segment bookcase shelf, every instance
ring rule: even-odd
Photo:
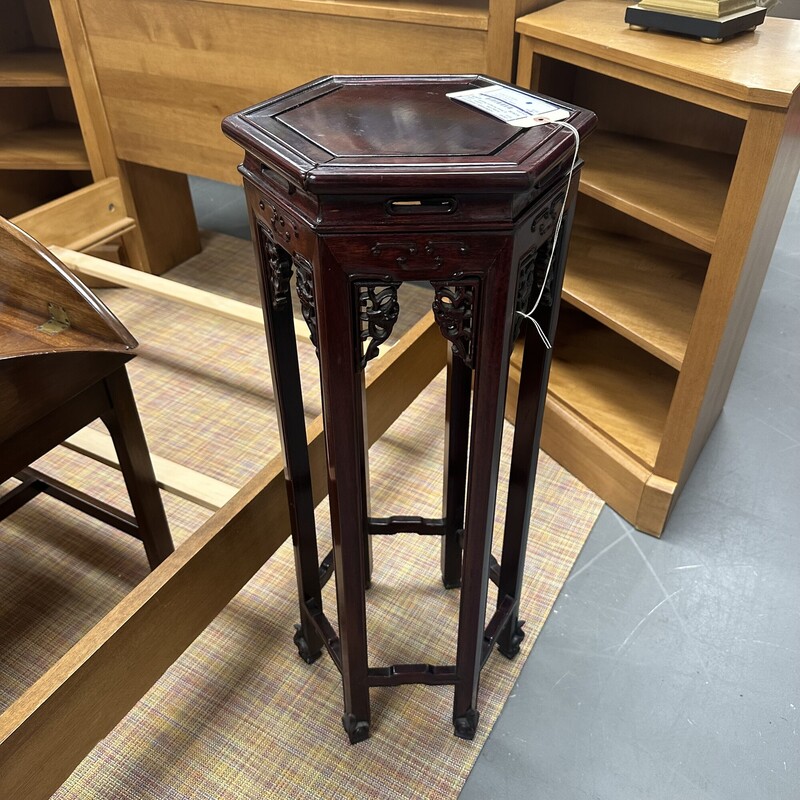
[[[709,253],[713,250],[734,165],[734,158],[726,154],[664,142],[639,139],[635,137],[602,130],[596,132],[586,143],[583,150],[586,165],[581,184],[582,192]],[[687,186],[695,187],[691,193],[686,191]]]
[[[681,368],[704,278],[706,257],[682,248],[654,247],[653,243],[595,229],[577,226],[573,231],[563,295],[572,304],[675,369]],[[670,286],[670,291],[665,293],[664,286]]]
[[[585,163],[563,290],[562,319],[556,338],[542,441],[544,449],[640,529],[660,536],[673,505],[722,408],[800,164],[800,68],[792,55],[800,49],[800,21],[769,18],[753,33],[743,34],[716,48],[679,37],[636,32],[623,27],[617,0],[565,0],[517,20],[520,41],[517,83],[596,111],[601,127],[581,146]],[[517,366],[514,354],[510,376],[509,406],[515,406]]]
[[[550,388],[553,395],[598,430],[606,432],[617,445],[647,466],[654,467],[677,378],[677,372],[598,322],[567,305],[561,315],[557,338],[558,344],[551,371]]]
[[[0,87],[65,87],[69,85],[61,53],[57,50],[45,48],[16,52],[0,53]]]
[[[0,137],[0,169],[45,170],[89,170],[89,163],[79,127],[71,123],[52,122],[28,129],[12,132]]]
[[[83,186],[90,180],[90,165],[80,131],[67,75],[49,4],[43,0],[9,0],[3,4],[3,18],[0,27],[0,215],[11,217]]]

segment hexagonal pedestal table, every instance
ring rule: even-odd
[[[550,356],[533,324],[527,324],[501,561],[493,559],[491,547],[509,356],[525,312],[536,304],[535,318],[549,338],[554,335],[568,237],[578,180],[572,132],[552,124],[520,129],[446,96],[451,92],[498,83],[482,76],[364,77],[322,78],[226,119],[222,127],[244,150],[243,173],[260,273],[272,375],[281,427],[300,604],[300,620],[295,640],[302,657],[311,664],[325,647],[343,676],[345,730],[353,743],[370,735],[369,687],[414,683],[455,685],[453,720],[456,736],[471,739],[478,723],[477,697],[480,672],[495,643],[505,656],[514,657],[523,635],[517,614]],[[398,285],[408,280],[431,283],[434,318],[451,346],[448,368],[443,516],[437,519],[408,516],[377,518],[370,516],[364,420],[364,370],[399,318]],[[400,532],[442,537],[442,577],[445,587],[461,589],[455,665],[409,664],[371,667],[368,663],[365,594],[371,580],[371,536]],[[302,312],[319,357],[332,525],[333,552],[319,564],[301,391],[290,292],[293,271]],[[321,587],[335,571],[339,634],[323,614]],[[570,123],[585,135],[595,124],[593,113],[566,105]],[[485,625],[489,579],[498,585],[497,607]],[[566,208],[560,237],[553,237],[562,207]]]

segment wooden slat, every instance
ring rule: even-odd
[[[12,221],[36,239],[46,245],[58,245],[74,250],[87,249],[116,237],[131,229],[135,222],[127,213],[118,178],[110,178],[95,183],[17,216]]]
[[[10,132],[0,137],[0,169],[65,170],[89,170],[89,163],[80,130],[77,126],[65,123],[48,123],[24,130]]]
[[[84,254],[58,247],[51,247],[52,252],[66,265],[80,276],[90,277],[107,281],[116,285],[139,290],[151,295],[174,301],[188,306],[207,310],[220,316],[238,321],[252,327],[263,328],[263,317],[261,308],[161,277],[136,270]]]
[[[214,511],[218,510],[235,496],[237,488],[176,463],[151,453],[151,459],[159,487],[168,492],[184,498],[196,504]],[[119,463],[111,436],[90,428],[86,428],[67,438],[64,445],[70,449],[88,456],[100,462],[118,469]]]
[[[77,238],[70,242],[68,246],[74,251],[91,250],[97,247],[101,247],[136,229],[136,221],[131,217],[125,217],[117,222],[96,228],[84,237]]]
[[[0,53],[0,87],[64,87],[69,86],[63,60],[59,51],[46,49],[6,53]]]
[[[111,730],[265,562],[289,534],[282,459],[274,458],[271,462],[83,638],[0,717],[0,797],[47,800],[97,742]],[[391,353],[370,371],[367,392],[370,441],[375,441],[446,364],[445,345],[430,313],[405,335]],[[327,488],[321,417],[309,425],[308,434],[315,502],[323,499]]]

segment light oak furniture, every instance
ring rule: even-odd
[[[82,186],[91,180],[89,161],[80,130],[52,17],[47,0],[4,0],[0,9],[0,177],[0,215],[10,217]]]
[[[326,648],[342,677],[345,704],[342,722],[352,744],[367,739],[370,731],[370,687],[416,684],[454,686],[453,723],[456,737],[473,740],[477,729],[479,676],[495,645],[509,659],[517,655],[524,635],[518,614],[550,354],[533,325],[528,324],[501,562],[491,552],[509,358],[515,331],[540,294],[545,296],[534,313],[544,332],[554,333],[563,268],[578,179],[573,134],[554,125],[520,129],[447,97],[448,93],[498,85],[485,76],[436,76],[340,76],[317,80],[224,120],[223,130],[246,151],[242,167],[260,278],[273,384],[285,461],[300,610],[295,642],[302,658],[312,664]],[[448,370],[442,518],[399,515],[381,518],[371,516],[364,389],[367,364],[376,357],[401,314],[397,291],[404,281],[429,282],[434,317],[452,352]],[[365,591],[372,582],[372,536],[399,533],[439,536],[441,543],[441,575],[446,589],[461,588],[455,664],[368,665]],[[319,563],[301,385],[290,296],[291,274],[319,361],[329,480],[332,551]],[[338,633],[324,614],[322,587],[335,571]],[[592,112],[569,107],[568,119],[585,137],[596,124]],[[486,615],[489,578],[498,586],[496,608]],[[567,217],[555,251],[554,236],[562,214]]]
[[[90,122],[98,156],[92,164],[96,178],[120,176],[127,206],[139,226],[125,242],[132,265],[157,274],[197,252],[196,227],[184,173],[235,183],[239,152],[218,129],[222,117],[319,76],[334,73],[485,73],[510,81],[514,75],[515,18],[538,6],[536,0],[264,0],[52,0],[53,9],[79,114]]]
[[[641,530],[660,535],[671,508],[722,408],[800,164],[800,21],[768,18],[757,30],[712,47],[671,35],[630,31],[623,20],[624,7],[613,0],[566,0],[518,20],[520,43],[518,84],[597,110],[600,126],[583,151],[585,164],[563,292],[566,303],[557,339],[542,443],[545,450]]]
[[[42,491],[142,541],[151,567],[157,567],[174,549],[125,366],[135,354],[136,341],[108,309],[36,241],[8,222],[0,219],[0,452],[0,483],[16,475],[22,483],[0,496],[0,521]],[[134,512],[133,517],[28,467],[31,463],[64,441],[66,437],[100,417],[113,439]]]

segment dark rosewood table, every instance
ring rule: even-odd
[[[501,563],[490,554],[510,348],[523,320],[515,311],[527,311],[542,291],[535,317],[549,337],[554,336],[567,242],[577,187],[577,173],[566,191],[576,143],[570,132],[554,125],[520,129],[446,97],[448,92],[497,83],[480,76],[326,77],[226,119],[222,129],[246,151],[242,169],[259,265],[271,369],[281,429],[300,604],[300,621],[294,641],[309,664],[326,648],[343,676],[344,726],[353,744],[369,736],[369,687],[414,683],[454,685],[454,733],[471,740],[478,724],[477,696],[480,671],[495,644],[509,659],[517,654],[523,636],[518,607],[550,356],[532,323],[527,325]],[[433,312],[444,337],[453,345],[448,362],[444,498],[442,519],[401,516],[380,519],[370,516],[364,406],[364,370],[398,320],[397,287],[405,280],[429,281],[433,288]],[[441,536],[442,579],[447,588],[461,587],[456,665],[410,664],[369,667],[364,593],[371,583],[371,535],[400,532]],[[290,289],[293,270],[301,308],[319,357],[326,443],[333,552],[319,564]],[[335,570],[339,635],[322,612],[321,587]],[[596,124],[593,113],[567,105],[569,120],[584,135]],[[559,210],[568,204],[549,275],[545,276]],[[489,579],[498,585],[498,606],[484,628]]]

